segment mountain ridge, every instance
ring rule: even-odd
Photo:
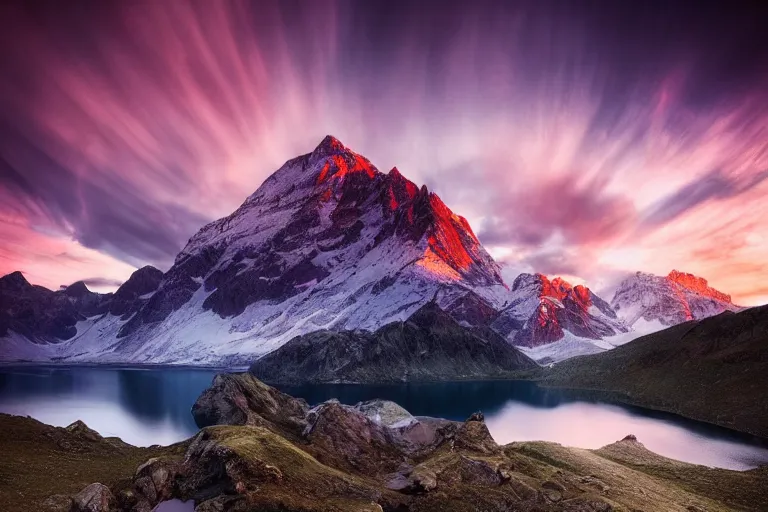
[[[536,363],[508,343],[500,336],[463,327],[432,300],[420,308],[405,321],[386,324],[372,333],[359,331],[318,331],[297,337],[257,360],[251,365],[249,371],[265,382],[283,384],[332,383],[346,382],[362,384],[412,382],[416,381],[463,380],[511,377],[517,372],[539,368]]]
[[[11,357],[39,360],[245,365],[298,336],[315,331],[363,330],[372,332],[386,324],[405,320],[431,300],[463,325],[494,332],[525,351],[546,351],[538,360],[551,361],[577,354],[607,350],[630,333],[611,305],[584,286],[537,274],[520,274],[510,289],[503,281],[500,268],[480,242],[466,219],[452,211],[435,193],[408,180],[396,167],[385,173],[329,135],[313,151],[289,160],[269,177],[231,214],[207,224],[191,237],[168,271],[140,269],[110,298],[107,310],[100,306],[107,300],[93,300],[100,307],[81,311],[78,305],[68,318],[62,336],[47,335],[43,344],[26,341],[29,332],[10,334]],[[6,278],[7,286],[22,286],[26,281],[21,273]],[[9,313],[0,307],[0,327],[8,334]],[[680,281],[700,283],[681,275]],[[35,307],[32,316],[44,316]]]
[[[638,323],[650,323],[662,328],[691,320],[699,320],[726,311],[739,311],[744,308],[733,304],[730,296],[709,286],[706,279],[687,273],[673,270],[666,276],[660,276],[648,273],[638,272],[628,277],[619,284],[610,305],[630,327]]]

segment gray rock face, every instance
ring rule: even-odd
[[[418,420],[397,403],[386,400],[376,399],[356,404],[354,408],[361,412],[370,419],[377,423],[390,427],[397,425],[405,426]]]
[[[305,400],[292,397],[264,384],[249,374],[219,374],[214,379],[211,387],[203,392],[192,407],[192,414],[197,424],[201,428],[212,425],[251,425],[264,426],[276,431],[287,431],[299,437],[306,427],[306,415],[310,408]]]
[[[74,337],[77,333],[76,323],[86,318],[109,313],[127,318],[137,312],[146,301],[145,296],[156,289],[163,275],[158,269],[149,266],[138,270],[114,293],[102,294],[90,291],[81,280],[61,290],[53,291],[40,286],[31,285],[19,271],[0,277],[0,337],[7,335],[9,331],[13,331],[36,343],[54,343]]]
[[[73,497],[73,509],[77,512],[109,512],[115,510],[117,503],[115,497],[106,485],[99,483],[93,483],[85,488]]]
[[[373,383],[379,382],[430,381],[501,377],[516,371],[536,368],[537,364],[496,335],[483,337],[460,325],[434,303],[429,303],[416,312],[405,322],[397,322],[385,326],[373,333],[357,331],[332,332],[321,331],[295,338],[275,351],[259,359],[251,366],[250,371],[264,381],[276,383],[333,382]]]

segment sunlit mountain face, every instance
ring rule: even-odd
[[[630,5],[626,2],[316,2],[2,2],[0,21],[0,275],[21,269],[30,282],[54,288],[83,279],[92,289],[113,289],[137,268],[150,263],[166,271],[189,237],[207,222],[230,213],[287,159],[309,152],[329,132],[385,170],[396,166],[415,183],[426,183],[472,230],[501,265],[508,283],[520,272],[565,276],[569,282],[601,289],[632,270],[666,275],[674,268],[706,277],[711,287],[731,293],[734,303],[746,305],[768,302],[768,45],[766,8],[691,2]]]

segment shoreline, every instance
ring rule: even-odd
[[[701,423],[711,427],[716,427],[739,437],[743,436],[752,439],[762,446],[768,447],[768,436],[763,436],[759,434],[713,422],[702,418],[695,418],[663,407],[643,404],[633,400],[624,393],[617,391],[613,391],[597,389],[573,387],[567,387],[553,384],[549,384],[544,381],[539,381],[533,380],[541,389],[554,389],[572,392],[586,396],[591,395],[598,397],[595,401],[606,403],[628,408],[636,408],[657,413],[661,416],[670,416],[682,419],[692,424]]]
[[[124,443],[118,437],[104,437],[81,420],[56,428],[28,417],[0,413],[0,445],[10,463],[0,471],[0,501],[20,511],[86,512],[94,495],[108,506],[101,512],[135,512],[151,510],[164,500],[179,499],[209,510],[279,509],[296,512],[414,510],[508,510],[560,512],[567,510],[762,510],[768,499],[765,493],[768,465],[738,469],[715,467],[664,456],[642,444],[643,438],[630,431],[597,448],[578,448],[550,441],[515,441],[497,444],[480,411],[461,421],[417,419],[395,402],[375,400],[349,407],[331,399],[315,407],[243,373],[222,375],[199,395],[190,413],[201,430],[176,443],[141,448]],[[58,477],[48,479],[53,467]]]
[[[768,448],[768,437],[748,431],[679,413],[669,408],[641,403],[618,391],[566,386],[548,383],[540,374],[534,376],[529,373],[522,373],[517,375],[504,378],[492,378],[480,379],[474,378],[450,380],[426,380],[395,382],[367,383],[355,382],[335,382],[292,384],[286,384],[263,381],[267,384],[281,389],[292,390],[313,387],[331,387],[336,386],[365,388],[371,386],[394,389],[408,387],[436,386],[454,384],[526,382],[544,390],[550,389],[562,392],[574,401],[598,403],[620,407],[629,412],[642,412],[644,416],[648,416],[661,420],[672,420],[690,430],[697,431],[697,426],[718,429],[722,438],[757,446]],[[95,363],[73,364],[48,363],[44,364],[30,363],[18,364],[0,363],[0,370],[49,369],[53,370],[78,369],[94,369],[140,371],[173,371],[198,370],[232,374],[248,373],[248,368],[239,367],[233,368],[206,366],[151,364],[135,364]]]

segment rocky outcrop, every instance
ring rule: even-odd
[[[245,512],[250,511],[323,512],[396,511],[400,512],[447,511],[595,512],[617,510],[695,510],[720,509],[763,510],[768,500],[762,491],[768,483],[768,471],[742,472],[710,469],[674,461],[650,453],[632,436],[596,451],[563,447],[555,443],[529,442],[498,446],[489,432],[482,413],[474,413],[464,422],[435,422],[424,425],[433,434],[429,442],[405,440],[422,421],[391,403],[379,401],[348,406],[332,400],[307,410],[300,422],[306,427],[297,435],[295,428],[299,410],[291,407],[290,398],[257,381],[248,374],[217,378],[214,391],[201,398],[198,410],[220,411],[206,415],[238,424],[206,426],[185,445],[183,455],[177,452],[160,453],[141,463],[129,479],[119,481],[107,489],[96,483],[75,496],[74,502],[102,508],[84,509],[115,512],[149,512],[159,503],[170,498],[194,502],[196,512]],[[45,502],[54,505],[67,502],[58,494]],[[279,418],[284,404],[288,418]],[[230,415],[234,403],[242,410]],[[79,424],[72,430],[88,434]]]
[[[382,424],[388,427],[392,427],[397,425],[404,426],[417,421],[408,411],[394,402],[386,400],[376,399],[356,404],[355,408],[376,423]]]
[[[73,512],[110,512],[114,510],[116,506],[116,500],[110,489],[106,485],[99,483],[92,483],[73,497]]]
[[[268,386],[249,374],[219,374],[214,379],[211,387],[204,391],[192,407],[192,415],[200,428],[212,425],[253,425],[265,427],[279,433],[286,433],[293,437],[299,437],[304,431],[307,425],[306,417],[309,407],[306,401],[289,396],[272,387]]]
[[[259,378],[272,383],[335,382],[368,383],[498,378],[539,367],[536,363],[494,333],[481,333],[460,325],[433,301],[418,310],[406,321],[389,324],[372,333],[360,331],[346,331],[342,332],[320,331],[295,338],[278,349],[254,362],[249,370]]]

